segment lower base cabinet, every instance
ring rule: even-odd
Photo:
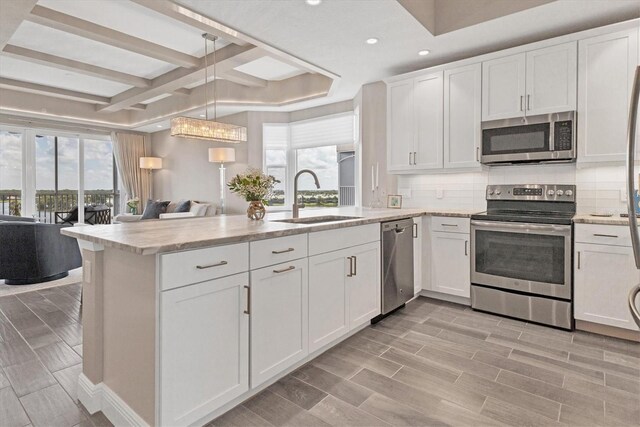
[[[637,331],[638,328],[632,318],[627,303],[627,296],[632,286],[640,282],[640,274],[635,265],[632,247],[576,243],[575,247],[574,292],[574,317],[579,320],[602,324]]]
[[[438,292],[466,298],[470,298],[470,261],[469,254],[470,249],[469,245],[470,235],[465,233],[432,232],[432,277],[431,290]]]
[[[249,283],[249,274],[244,273],[161,292],[160,359],[160,425],[190,425],[249,390],[249,316],[245,313],[247,302],[247,287]]]
[[[381,297],[380,280],[380,242],[375,242],[309,257],[309,352],[315,351],[346,334],[350,331],[368,322],[380,312]]]
[[[308,262],[305,258],[252,271],[251,272],[250,320],[251,324],[251,388],[257,387],[307,356],[309,351],[308,340],[308,306],[309,301],[308,274]]]

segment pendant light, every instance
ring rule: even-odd
[[[179,117],[171,119],[171,136],[200,139],[229,143],[238,143],[247,141],[247,131],[246,127],[217,122],[217,111],[216,88],[217,83],[216,68],[216,41],[218,37],[204,32],[205,54],[204,56],[205,66],[205,120],[188,117]],[[213,94],[213,99],[214,113],[213,120],[209,120],[208,111],[208,93],[207,89],[208,83],[208,41],[213,41],[213,67],[214,71]]]

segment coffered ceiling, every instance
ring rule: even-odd
[[[0,118],[14,116],[61,120],[97,126],[156,131],[168,125],[168,118],[184,114],[196,117],[204,112],[204,44],[201,33],[217,34],[217,90],[220,115],[249,110],[291,111],[353,98],[363,84],[397,74],[495,50],[640,16],[640,0],[325,0],[315,7],[301,0],[0,0]],[[380,41],[372,46],[364,42],[373,36]],[[432,52],[423,58],[416,53],[425,48]],[[213,56],[210,51],[208,60],[211,79]]]

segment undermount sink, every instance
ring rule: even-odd
[[[349,220],[357,219],[361,219],[363,217],[329,215],[331,216],[304,217],[306,218],[295,218],[278,220],[274,220],[271,222],[278,222],[300,224],[316,224],[333,222]]]

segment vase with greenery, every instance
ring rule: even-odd
[[[243,174],[239,174],[232,178],[227,185],[231,192],[235,193],[242,197],[251,204],[247,210],[247,215],[250,219],[259,220],[264,218],[266,211],[264,205],[266,201],[272,194],[274,185],[279,182],[275,177],[268,175],[257,169],[250,168]]]
[[[136,215],[137,213],[139,201],[140,200],[136,197],[137,198],[133,198],[127,201],[127,207],[128,207],[131,214]]]

